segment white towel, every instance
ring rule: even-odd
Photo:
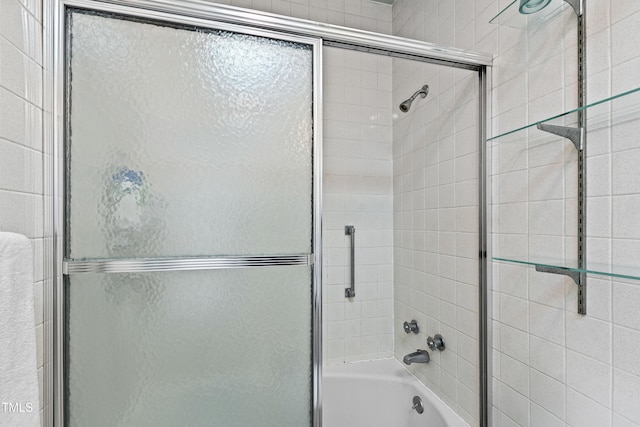
[[[16,426],[25,427],[40,426],[40,410],[37,365],[37,351],[35,326],[33,258],[31,244],[25,236],[12,233],[0,232],[0,426]]]

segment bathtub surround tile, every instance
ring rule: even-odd
[[[609,323],[572,313],[567,313],[566,336],[566,344],[567,348],[583,354],[605,363],[611,364],[611,353],[612,337],[611,324]]]
[[[510,295],[499,295],[499,318],[501,322],[506,323],[518,329],[525,331],[529,331],[529,318],[528,314],[529,310],[529,305],[526,300],[509,296]]]
[[[632,90],[640,85],[640,79],[637,75],[633,73],[633,70],[637,68],[640,63],[640,58],[637,58],[613,67],[612,70],[612,94],[617,94],[622,93],[628,90]],[[622,144],[629,145],[628,140],[625,139],[621,141]],[[633,144],[631,144],[633,148]]]
[[[328,322],[326,331],[327,339],[330,340],[345,339],[345,322]],[[354,335],[349,335],[352,336]]]
[[[473,364],[458,356],[458,378],[461,383],[467,388],[474,393],[477,394],[478,390],[478,383],[477,372],[475,364]],[[440,355],[438,352],[438,358]]]
[[[637,229],[636,225],[634,221],[637,210],[640,206],[640,195],[622,195],[612,197],[613,238],[636,239],[636,240],[640,238],[640,233]]]
[[[570,426],[583,426],[590,425],[606,427],[611,426],[612,410],[571,389],[567,389],[567,424]]]
[[[457,389],[458,391],[455,374],[451,374],[444,369],[441,373],[441,390],[452,402],[456,402],[458,398]]]
[[[612,258],[620,261],[620,265],[636,267],[638,262],[638,259],[636,255],[640,249],[640,240],[622,239],[614,239],[610,240],[612,247]]]
[[[330,359],[336,359],[343,361],[339,363],[344,363],[345,345],[345,339],[339,339],[335,340],[327,340],[327,347],[328,351],[327,356]]]
[[[460,357],[473,364],[477,364],[479,347],[478,341],[459,331],[456,334],[453,330],[450,334],[445,327],[442,327],[441,334],[445,334],[448,338],[446,341],[447,348],[457,353]]]
[[[552,427],[557,426],[559,427],[567,425],[562,420],[556,417],[541,407],[534,403],[531,403],[531,427]]]
[[[379,118],[389,114],[388,105],[378,106],[378,99],[385,99],[386,90],[391,87],[390,58],[380,58],[375,55],[324,48],[324,72],[329,103],[325,105],[324,131],[327,136],[324,153],[323,222],[326,280],[330,287],[323,305],[324,317],[331,325],[332,336],[324,336],[325,345],[331,345],[330,363],[340,363],[389,357],[393,352],[393,250],[393,196],[391,159],[392,135],[390,123],[386,124]],[[356,229],[356,299],[344,298],[344,289],[350,285],[350,240],[344,233],[344,225],[354,225]],[[334,2],[327,6],[332,13],[344,13],[345,2]],[[344,332],[344,342],[331,342],[339,330]],[[296,6],[291,3],[292,14]]]
[[[635,329],[636,330],[640,330],[640,316],[638,313],[637,308],[640,303],[640,287],[635,284],[628,284],[616,282],[612,282],[613,290],[613,321],[615,324]]]
[[[564,318],[565,316],[563,311],[536,303],[530,303],[530,316],[531,334],[532,334],[556,343],[556,344],[564,345]]]
[[[516,425],[523,426],[530,426],[529,400],[524,396],[520,394],[516,391],[505,385],[501,384],[498,404],[504,414],[512,420]]]
[[[516,297],[526,298],[528,294],[528,275],[529,269],[525,267],[514,265],[503,264],[497,265],[494,265],[494,273],[496,277],[494,288],[496,296],[498,292]]]
[[[427,369],[432,367],[424,366],[416,366],[417,371],[421,373],[422,377],[426,379],[432,386],[431,389],[441,389],[441,370],[437,369]],[[436,361],[434,359],[434,365],[437,365]]]
[[[458,306],[456,310],[457,311],[456,315],[457,319],[456,321],[458,330],[465,334],[474,339],[478,339],[477,322],[477,313],[472,312],[462,307]]]
[[[576,288],[572,281],[558,276],[541,274],[529,269],[520,277],[516,274],[521,267],[493,264],[494,316],[499,336],[494,339],[493,352],[503,365],[505,346],[511,357],[531,368],[529,412],[531,420],[520,419],[518,424],[587,426],[640,425],[634,406],[631,402],[638,375],[637,362],[628,354],[636,345],[635,332],[639,330],[636,299],[637,281],[621,282],[597,276],[589,276],[588,315],[580,316],[575,313]],[[550,142],[523,150],[519,145],[497,142],[492,151],[493,251],[503,256],[556,254],[562,256],[573,256],[575,241],[575,153],[565,148],[571,144]],[[496,26],[497,38],[492,84],[496,91],[492,99],[493,135],[576,106],[576,53],[575,15],[564,12],[542,26],[531,25],[524,31]],[[638,242],[637,218],[632,214],[638,204],[637,172],[632,166],[638,148],[635,118],[625,123],[599,123],[594,112],[589,115],[588,203],[587,210],[588,259],[624,265],[637,265]],[[638,51],[629,47],[630,37],[640,37],[638,8],[633,1],[617,0],[612,2],[586,1],[589,98],[591,102],[638,86]],[[529,334],[520,341],[529,343],[529,361],[513,353],[513,329],[522,328],[522,318],[504,315],[504,294],[526,300],[529,304]],[[512,425],[514,415],[501,394],[493,400],[498,422]],[[519,203],[527,213],[512,214],[509,203]],[[536,129],[525,132],[532,139],[541,137]],[[493,372],[494,380],[504,381],[503,372]],[[526,170],[531,172],[526,178],[519,176]]]
[[[614,325],[613,330],[613,364],[615,367],[640,377],[640,365],[638,362],[637,352],[640,347],[640,331],[619,326]]]
[[[530,335],[530,366],[540,372],[561,382],[565,382],[566,373],[565,350],[564,346],[556,344],[546,340]]]
[[[614,368],[613,379],[614,386],[613,395],[613,410],[624,417],[635,423],[640,424],[640,407],[637,403],[637,398],[640,393],[640,377]]]
[[[588,308],[591,317],[608,322],[612,322],[612,307],[613,309],[612,300],[612,291],[614,288],[614,282],[609,279],[602,280],[593,276],[589,276],[589,290],[591,293],[593,300],[598,301],[598,304],[593,304]],[[595,258],[598,259],[606,259],[604,258]]]
[[[30,140],[26,131],[29,120],[29,108],[32,107],[27,101],[1,86],[0,87],[0,137],[13,142],[34,148],[34,141]],[[36,147],[41,147],[41,141],[37,141],[39,145]]]
[[[603,363],[579,353],[571,351],[567,351],[567,375],[566,384],[570,387],[606,407],[611,407],[611,399],[612,391],[611,387],[612,381],[612,370],[610,365]]]
[[[502,353],[500,356],[499,379],[506,385],[518,392],[524,396],[529,396],[529,367],[525,364],[518,361]]]
[[[35,176],[37,165],[41,159],[41,153],[0,138],[0,179],[5,189],[23,193],[35,193]]]
[[[613,194],[618,195],[628,195],[636,192],[640,184],[640,180],[634,170],[634,162],[640,161],[640,150],[636,149],[634,150],[628,150],[618,153],[614,153],[611,157],[611,167],[613,187]],[[633,236],[625,236],[629,238]]]
[[[473,144],[476,139],[476,111],[474,82],[466,72],[453,73],[436,66],[393,59],[394,76],[410,75],[410,79],[394,77],[392,100],[396,106],[423,84],[430,84],[428,98],[416,100],[408,114],[397,113],[393,123],[394,185],[394,215],[397,232],[394,242],[394,281],[395,315],[426,322],[418,337],[408,337],[403,332],[399,321],[395,322],[395,357],[401,361],[405,351],[426,347],[426,337],[441,332],[448,346],[444,353],[432,352],[432,362],[425,369],[424,378],[426,383],[472,425],[477,424],[477,275],[477,172],[477,151]],[[404,36],[415,37],[413,31],[407,27],[400,31]],[[453,9],[446,19],[455,21]],[[414,7],[427,7],[419,2],[413,2]]]
[[[531,302],[535,302],[544,307],[550,307],[560,309],[564,309],[566,295],[571,286],[576,286],[573,282],[560,275],[545,275],[544,280],[540,280],[541,278],[539,273],[532,269],[527,268],[526,272],[528,280],[532,285],[528,287],[528,298]]]
[[[511,327],[505,324],[501,324],[500,331],[500,351],[519,361],[529,364],[529,341],[527,333]]]
[[[637,33],[637,29],[640,23],[640,13],[632,13],[611,25],[612,42],[611,49],[611,58],[613,66],[637,58],[638,54],[633,49],[629,42]]]
[[[530,370],[531,392],[531,400],[545,409],[558,418],[564,420],[566,408],[565,392],[565,388],[564,384],[532,369]]]
[[[360,360],[360,355],[365,354],[370,354],[375,353],[375,345],[372,346],[371,340],[369,338],[371,337],[352,337],[354,338],[345,339],[345,362],[352,362]]]
[[[612,426],[615,427],[637,427],[638,424],[614,412],[613,414],[612,421]]]
[[[458,383],[458,413],[463,419],[469,423],[473,423],[477,422],[477,415],[479,411],[477,392],[465,386],[464,384]]]

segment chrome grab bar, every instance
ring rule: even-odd
[[[345,225],[345,235],[351,236],[351,260],[350,283],[350,288],[345,288],[345,298],[352,298],[356,296],[355,289],[355,227],[352,225]]]

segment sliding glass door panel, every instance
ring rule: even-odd
[[[211,22],[199,26],[178,24],[179,16],[161,22],[157,15],[109,4],[110,12],[66,9],[66,93],[64,189],[64,333],[64,425],[75,426],[310,426],[314,418],[314,347],[319,331],[313,330],[319,273],[313,263],[319,219],[314,213],[318,198],[314,174],[320,165],[313,155],[317,101],[319,41]]]
[[[66,283],[68,336],[67,341],[67,418],[69,426],[107,425],[112,426],[212,426],[239,427],[269,425],[276,426],[309,426],[311,422],[311,267],[270,267],[249,269],[155,273],[80,274],[70,276]]]
[[[244,34],[204,29],[183,29],[167,24],[125,19],[121,16],[78,13],[69,14],[68,38],[70,47],[68,81],[69,113],[67,183],[71,193],[67,207],[70,238],[66,256],[73,259],[221,255],[310,253],[312,222],[313,51],[310,45]]]

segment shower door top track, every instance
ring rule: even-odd
[[[133,7],[137,9],[127,11],[149,19],[171,19],[172,14],[179,15],[174,18],[176,22],[207,26],[207,22],[227,23],[285,33],[305,37],[320,38],[325,45],[414,60],[477,71],[482,67],[493,66],[493,54],[467,50],[385,34],[279,15],[271,13],[220,4],[215,4],[201,0],[105,0],[98,2],[87,0],[55,0],[69,7],[85,7],[93,8],[92,4],[99,4],[102,11],[109,12],[123,12],[123,7]]]

